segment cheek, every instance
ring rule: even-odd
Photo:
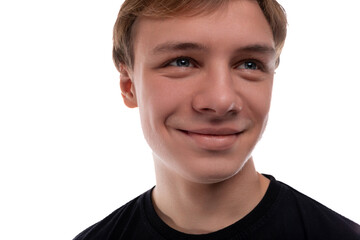
[[[143,78],[141,84],[137,90],[137,96],[142,127],[143,129],[144,135],[150,146],[155,144],[159,144],[167,133],[166,128],[166,120],[175,112],[180,108],[181,104],[180,105],[182,96],[180,96],[176,87],[165,80],[158,77],[152,77],[148,74],[147,78]]]
[[[246,107],[247,107],[251,116],[257,123],[262,124],[266,124],[267,118],[269,112],[271,100],[272,90],[272,81],[265,81],[267,82],[256,83],[254,83],[259,85],[255,86],[253,86],[246,89],[248,90],[243,94],[244,102],[246,103]]]

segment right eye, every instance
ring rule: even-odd
[[[195,65],[193,64],[191,59],[186,57],[180,57],[178,58],[177,58],[172,61],[168,64],[168,66],[183,67],[195,67]]]
[[[254,61],[247,61],[243,63],[239,66],[238,65],[238,69],[256,70],[260,69],[259,68],[258,64]]]

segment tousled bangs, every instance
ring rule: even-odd
[[[116,67],[120,72],[120,65],[123,64],[132,70],[134,61],[133,50],[132,28],[136,18],[141,16],[148,17],[158,17],[163,18],[180,16],[194,16],[204,14],[210,14],[233,0],[125,0],[119,12],[113,31],[113,59]],[[277,54],[277,65],[279,62],[279,57],[285,41],[286,36],[287,22],[285,11],[275,0],[257,0],[258,3],[264,14],[272,30]]]

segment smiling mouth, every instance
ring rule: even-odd
[[[216,130],[202,130],[192,131],[182,130],[178,130],[183,133],[188,139],[190,143],[202,149],[212,151],[222,151],[231,149],[235,144],[239,137],[242,132],[228,129]]]
[[[178,130],[188,134],[192,134],[207,135],[212,136],[210,135],[217,136],[225,136],[230,135],[239,134],[243,131],[234,130],[236,129],[226,128],[221,128],[217,129],[213,128],[206,128],[202,129],[192,130],[176,129]]]
[[[237,135],[241,133],[242,132],[226,133],[205,133],[195,132],[183,130],[178,130],[186,134],[194,134],[208,136],[215,136],[213,137],[220,136],[224,136]]]

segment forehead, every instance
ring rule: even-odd
[[[199,14],[195,16],[178,16],[166,18],[139,17],[133,27],[134,53],[138,58],[137,53],[145,54],[149,54],[162,44],[172,42],[195,42],[207,49],[214,50],[216,49],[229,50],[234,47],[238,47],[257,44],[258,45],[265,45],[270,47],[274,47],[273,35],[269,25],[257,2],[252,0],[234,0],[218,9],[207,14]]]

